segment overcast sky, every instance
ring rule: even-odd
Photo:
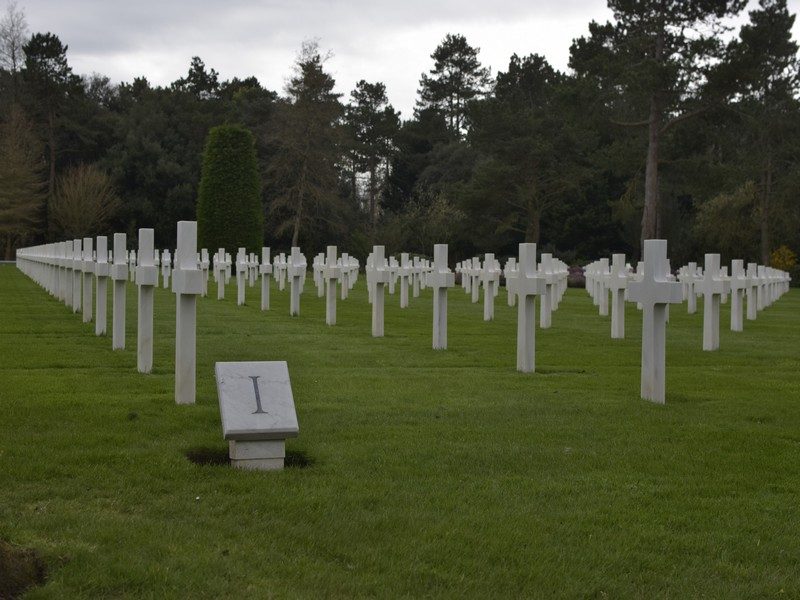
[[[506,68],[511,54],[542,53],[555,67],[566,70],[571,40],[587,33],[590,20],[604,21],[612,17],[604,0],[357,0],[340,3],[333,0],[17,0],[25,13],[31,32],[54,32],[69,47],[68,59],[76,74],[100,73],[116,81],[129,81],[144,74],[153,84],[167,84],[186,74],[191,56],[200,56],[208,67],[218,70],[222,79],[255,75],[265,87],[282,92],[303,39],[318,38],[322,49],[334,53],[327,65],[346,99],[357,80],[384,81],[390,101],[407,119],[412,113],[420,74],[432,67],[431,53],[447,33],[462,33],[472,45],[480,48],[479,59],[495,73]],[[796,13],[800,0],[789,0],[789,7]],[[795,40],[800,36],[800,23],[795,23]]]

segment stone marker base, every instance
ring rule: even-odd
[[[285,449],[285,440],[251,441],[240,441],[230,440],[229,445],[229,454],[233,468],[256,470],[280,470],[284,469]]]

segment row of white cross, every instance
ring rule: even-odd
[[[703,351],[713,351],[719,349],[719,334],[720,304],[726,303],[729,295],[731,299],[730,330],[738,332],[743,331],[745,299],[747,320],[755,320],[758,312],[772,304],[789,289],[790,276],[787,272],[755,263],[749,263],[745,271],[743,259],[732,260],[730,277],[726,266],[720,267],[720,254],[705,254],[705,268],[700,268],[693,261],[682,267],[673,275],[667,260],[668,281],[680,281],[683,301],[687,302],[688,314],[694,314],[697,310],[696,297],[702,296],[704,301],[703,322]],[[610,265],[607,257],[593,262],[584,267],[586,288],[601,316],[609,316],[609,292],[611,299],[611,337],[617,339],[625,338],[624,304],[628,297],[628,282],[640,280],[643,274],[644,262],[639,262],[635,271],[626,263],[624,254],[613,254]]]
[[[692,263],[679,270],[680,283],[671,275],[664,240],[646,240],[643,259],[634,273],[621,254],[586,265],[586,286],[602,314],[608,314],[608,296],[611,292],[612,337],[624,338],[624,302],[629,299],[643,309],[641,396],[663,404],[665,396],[665,331],[669,304],[680,302],[703,291],[717,309],[716,337],[718,346],[718,305],[721,297],[734,288],[741,307],[741,293],[749,293],[754,293],[760,307],[768,306],[789,288],[788,274],[752,264],[743,277],[740,261],[734,261],[730,281],[726,281],[719,266],[719,255],[707,255],[704,277]],[[153,247],[153,229],[139,231],[138,259],[134,252],[125,253],[125,234],[114,234],[114,253],[108,252],[106,237],[97,237],[97,253],[92,253],[92,238],[22,249],[17,252],[18,267],[77,312],[83,295],[84,321],[91,321],[92,278],[96,278],[97,294],[96,334],[105,334],[105,298],[107,277],[114,281],[112,348],[124,348],[125,284],[130,266],[139,289],[138,369],[146,374],[152,367],[152,328],[153,288],[158,285],[159,254]],[[307,261],[296,246],[288,257],[281,253],[270,264],[270,248],[262,248],[261,261],[240,247],[235,263],[222,247],[209,262],[207,251],[196,252],[196,222],[179,222],[172,287],[177,299],[176,326],[176,403],[194,403],[196,295],[207,295],[209,270],[213,273],[221,300],[235,266],[239,304],[244,304],[246,283],[252,287],[260,274],[262,283],[261,310],[269,310],[269,278],[272,274],[281,290],[290,285],[290,314],[299,315],[299,302],[307,272]],[[509,307],[518,304],[517,369],[522,372],[535,371],[535,298],[540,295],[540,328],[551,327],[551,312],[556,310],[567,286],[568,265],[544,252],[537,264],[536,244],[519,244],[519,256],[508,260],[503,271],[492,253],[457,263],[463,290],[477,303],[481,285],[484,291],[484,320],[494,319],[494,299],[499,294],[500,274],[505,276]],[[384,307],[386,287],[392,293],[399,280],[401,308],[408,307],[409,287],[416,298],[426,286],[433,289],[433,349],[447,349],[447,289],[455,286],[455,274],[448,269],[447,244],[435,245],[433,262],[403,253],[400,258],[386,257],[384,246],[374,246],[365,264],[369,300],[372,306],[372,336],[384,336]],[[316,255],[311,266],[318,297],[326,296],[326,324],[336,324],[337,282],[344,300],[358,278],[359,262],[346,254],[337,257],[337,247],[328,245],[327,252]],[[159,256],[165,289],[168,285],[172,263],[168,249]],[[711,324],[708,329],[713,340],[714,328]]]

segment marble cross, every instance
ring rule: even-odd
[[[92,321],[93,305],[93,288],[94,270],[93,247],[93,238],[87,237],[83,239],[83,256],[82,263],[83,285],[83,313],[82,315],[84,324]]]
[[[113,264],[111,268],[111,277],[113,281],[112,296],[113,313],[112,318],[112,349],[120,350],[125,348],[125,339],[126,285],[128,279],[126,255],[126,233],[115,233],[113,243]]]
[[[246,249],[240,246],[236,258],[236,271],[237,293],[237,305],[242,307],[246,302],[246,289],[247,267]]]
[[[177,247],[175,259],[175,270],[173,275],[172,290],[176,297],[175,378],[175,403],[180,404],[195,404],[196,396],[196,310],[197,296],[202,293],[202,274],[198,268],[197,259],[197,221],[179,221],[177,225]]]
[[[433,337],[432,344],[434,350],[447,349],[447,298],[448,288],[455,286],[455,277],[448,267],[448,246],[444,244],[435,244],[434,249],[434,263],[433,270],[426,275],[426,282],[433,290]]]
[[[632,302],[641,303],[643,314],[641,366],[641,398],[658,403],[665,404],[665,376],[666,308],[669,304],[682,302],[682,292],[680,283],[668,281],[667,258],[667,240],[645,240],[642,279],[629,282],[629,297]]]
[[[326,259],[322,266],[322,276],[326,289],[326,324],[332,326],[336,324],[336,304],[337,294],[336,289],[337,281],[341,276],[341,268],[337,263],[337,246],[328,246]]]
[[[384,337],[384,295],[385,287],[388,282],[389,274],[386,263],[384,246],[378,246],[374,246],[372,255],[374,272],[373,279],[374,284],[372,310],[372,337]]]
[[[720,297],[729,292],[729,282],[722,278],[720,270],[720,254],[709,253],[705,255],[704,277],[701,283],[701,288],[704,299],[703,328],[703,351],[713,351],[719,348]]]
[[[740,259],[733,259],[731,266],[730,291],[731,291],[731,312],[730,327],[732,331],[740,332],[743,331],[743,317],[744,297],[745,291],[748,286],[748,281],[744,267],[744,262]]]
[[[302,280],[304,278],[307,266],[306,258],[300,251],[300,247],[292,247],[291,252],[290,259],[287,266],[288,270],[288,276],[290,279],[290,316],[299,316],[300,310],[300,299]]]
[[[409,300],[409,280],[412,275],[412,266],[410,262],[408,253],[401,253],[401,257],[400,266],[398,272],[400,280],[400,308],[407,308]]]
[[[154,306],[154,292],[158,277],[157,268],[154,263],[154,229],[145,228],[139,230],[138,244],[139,248],[136,281],[138,287],[137,352],[137,368],[140,373],[148,373],[152,372],[153,356],[153,328]]]
[[[611,339],[623,339],[625,336],[625,291],[628,279],[627,274],[627,269],[624,254],[613,254],[610,275],[608,281],[608,286],[611,291]]]
[[[107,285],[109,273],[108,252],[108,241],[106,236],[98,236],[96,239],[96,263],[95,267],[96,287],[96,302],[95,335],[101,336],[106,334],[107,326]]]
[[[262,247],[262,257],[259,269],[261,277],[261,310],[266,311],[270,309],[270,276],[272,272],[272,265],[270,261],[270,247]]]
[[[515,291],[518,297],[517,350],[517,370],[526,373],[535,371],[535,334],[536,296],[546,294],[546,286],[544,277],[537,271],[536,256],[536,244],[530,243],[521,243],[519,247],[519,259],[517,265],[517,273],[515,283]]]
[[[545,329],[550,328],[552,323],[551,317],[552,311],[552,307],[553,287],[556,282],[553,270],[553,261],[551,253],[542,253],[539,271],[544,281],[546,287],[541,299],[540,308],[540,328]],[[597,288],[595,286],[595,294]]]

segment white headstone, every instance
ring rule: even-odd
[[[179,221],[177,225],[177,247],[175,259],[175,270],[173,275],[172,290],[176,296],[176,322],[175,389],[175,400],[177,404],[194,404],[196,399],[196,308],[197,296],[202,293],[202,274],[198,268],[196,257],[197,253],[197,221]]]
[[[519,259],[517,265],[517,274],[515,282],[515,290],[519,298],[518,305],[517,344],[517,370],[521,372],[535,372],[535,304],[536,296],[546,293],[545,280],[537,270],[536,259],[536,244],[530,243],[521,243],[519,247]]]
[[[128,277],[126,255],[126,235],[122,233],[114,233],[113,261],[111,269],[111,278],[114,282],[112,293],[113,314],[112,319],[112,350],[125,349],[125,327],[126,295],[126,285]]]
[[[433,336],[432,345],[434,350],[447,348],[447,298],[448,288],[453,287],[455,283],[454,274],[448,269],[448,248],[446,244],[436,244],[434,248],[434,263],[433,270],[426,276],[426,285],[430,285],[433,290]]]
[[[703,331],[703,350],[708,351],[718,350],[719,344],[720,297],[728,292],[730,283],[722,278],[720,270],[720,255],[709,253],[705,255],[704,277],[701,283],[701,288],[704,298]]]
[[[285,454],[285,439],[298,436],[299,429],[288,371],[287,363],[283,361],[267,361],[263,362],[217,362],[215,368],[224,440],[229,441],[229,451],[232,465],[237,468],[264,470],[283,469]]]
[[[96,240],[96,263],[95,267],[96,287],[96,305],[95,332],[97,336],[105,335],[107,328],[107,283],[109,274],[108,253],[108,244],[106,236],[98,236]]]
[[[260,267],[261,281],[261,311],[267,311],[270,307],[270,284],[269,282],[272,271],[272,265],[270,261],[270,247],[262,247],[262,259]]]
[[[153,229],[145,228],[139,230],[138,244],[139,248],[136,281],[138,287],[137,328],[137,368],[140,373],[151,373],[153,363],[153,333],[154,297],[158,274],[154,259],[155,254]]]
[[[678,303],[682,301],[681,283],[668,281],[667,256],[667,240],[644,240],[644,258],[642,279],[629,282],[629,296],[631,301],[641,303],[643,312],[641,370],[641,398],[658,403],[665,403],[665,354],[666,332],[666,307],[671,303]]]
[[[341,276],[341,269],[337,264],[337,246],[328,246],[326,260],[323,266],[322,276],[326,287],[326,324],[332,326],[336,324],[336,289],[337,281]]]

